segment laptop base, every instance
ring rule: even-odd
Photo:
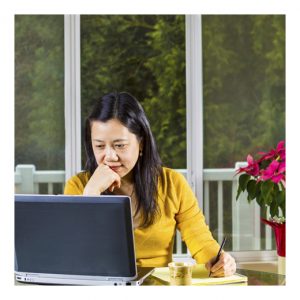
[[[117,278],[102,279],[95,276],[71,276],[55,274],[39,274],[33,273],[15,272],[15,277],[16,281],[24,283],[33,284],[59,285],[84,285],[91,286],[95,285],[102,286],[137,286],[142,284],[145,278],[154,272],[154,268],[138,267],[137,266],[138,274],[137,278],[130,280],[121,280]]]

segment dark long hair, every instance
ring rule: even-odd
[[[137,197],[137,206],[136,215],[140,212],[143,220],[140,227],[146,227],[154,223],[156,216],[160,213],[157,201],[158,187],[158,179],[162,173],[162,166],[161,161],[153,135],[151,131],[149,123],[142,107],[138,101],[130,94],[125,91],[120,93],[113,93],[107,94],[97,100],[89,116],[87,117],[85,125],[85,148],[87,159],[85,169],[93,174],[98,165],[94,155],[91,140],[91,121],[98,121],[105,122],[111,119],[118,119],[123,125],[127,127],[130,132],[136,135],[137,139],[143,144],[143,154],[139,157],[137,162],[133,169],[133,175],[135,192]],[[105,193],[109,193],[107,190]]]

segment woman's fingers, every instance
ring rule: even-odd
[[[115,172],[108,166],[103,164],[99,164],[97,168],[89,180],[84,190],[84,194],[87,195],[99,195],[103,192],[109,188],[111,192],[113,191],[115,187],[120,187],[121,185],[121,179],[119,175]]]
[[[229,276],[235,273],[236,269],[236,264],[234,258],[229,254],[225,252],[223,252],[220,256],[219,260],[210,268],[212,278],[213,277],[220,277]],[[211,266],[211,263],[213,260],[210,263]]]
[[[115,180],[111,185],[109,188],[110,192],[113,192],[115,188],[120,188],[121,184],[121,180]]]

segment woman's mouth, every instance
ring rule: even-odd
[[[115,167],[111,166],[110,168],[115,172],[116,172],[122,167],[120,166],[113,166]]]

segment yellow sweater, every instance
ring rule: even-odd
[[[171,169],[163,168],[163,174],[158,183],[158,202],[161,214],[160,218],[152,225],[146,228],[137,228],[134,230],[136,261],[138,266],[149,266],[156,267],[167,266],[168,262],[172,261],[172,255],[176,227],[180,230],[182,239],[186,244],[193,258],[199,263],[205,263],[217,254],[219,247],[218,243],[214,240],[208,227],[205,222],[205,218],[199,207],[196,199],[190,187],[185,179],[182,175]],[[81,172],[67,181],[64,193],[70,195],[79,195],[83,193],[84,188],[88,181],[90,176],[88,172]]]

